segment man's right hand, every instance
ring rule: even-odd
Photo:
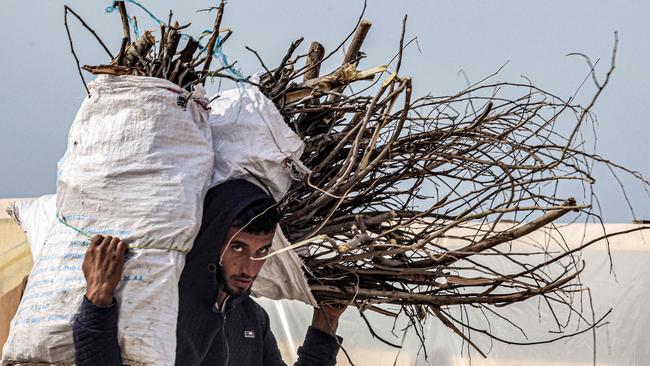
[[[85,256],[82,267],[87,286],[86,293],[86,298],[95,305],[100,306],[108,306],[112,304],[113,300],[113,293],[122,276],[125,259],[125,255],[128,250],[128,246],[116,237],[96,235],[91,239],[90,244]]]

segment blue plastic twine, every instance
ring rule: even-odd
[[[221,37],[217,35],[216,43],[214,48],[212,54],[214,58],[218,59],[222,66],[226,66],[230,65],[227,55],[223,52],[221,43],[222,43]],[[231,66],[225,69],[235,78],[237,82],[248,81],[239,70]],[[208,35],[212,34],[212,30],[205,30],[202,34],[198,39],[199,42]],[[204,46],[199,43],[198,47],[202,52],[207,51],[207,47]],[[189,35],[184,33],[180,36],[185,39],[192,37]]]
[[[224,67],[230,64],[227,56],[222,49],[222,39],[218,34],[215,46],[213,50],[213,57],[218,59],[219,61]],[[166,23],[161,20],[141,4],[134,0],[123,0],[126,2],[136,5],[149,15],[151,19],[152,19],[160,25],[165,25]],[[238,83],[247,80],[247,78],[243,76],[241,72],[233,67],[229,67],[225,69],[235,78]],[[137,39],[140,35],[137,25],[130,16],[128,20]],[[112,4],[105,9],[107,13],[111,13],[117,9],[116,1],[113,1]],[[198,40],[200,42],[205,37],[212,34],[213,30],[204,30]],[[205,51],[206,47],[199,44],[198,46],[201,51]],[[189,38],[190,36],[186,34],[182,34],[182,38]]]
[[[215,58],[225,67],[231,64],[227,55],[223,52],[222,45],[222,39],[218,34],[212,54],[213,58]],[[239,70],[231,66],[225,69],[235,80],[240,95],[244,94],[244,87],[240,84],[248,80]],[[123,0],[126,2],[133,4],[137,6],[149,15],[149,17],[160,25],[165,25],[166,23],[161,20],[141,4],[134,0]],[[198,47],[202,52],[207,51],[207,48],[199,43],[205,38],[214,32],[211,30],[204,30],[198,40]],[[140,35],[137,25],[130,16],[128,20],[137,39]],[[112,13],[117,9],[116,0],[111,3],[113,4],[105,8],[106,13]],[[185,39],[190,38],[190,35],[183,33],[180,36]],[[241,101],[236,119],[237,121],[242,108]]]
[[[160,25],[166,24],[158,18],[151,12],[145,7],[136,1],[132,0],[123,0],[126,2],[132,3],[140,8],[149,15],[151,19],[152,19]],[[133,29],[136,38],[140,36],[138,28],[136,24],[131,17],[128,17],[128,21]],[[107,13],[111,13],[117,8],[115,0],[112,4],[105,9]]]

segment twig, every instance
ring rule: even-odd
[[[113,56],[109,49],[108,49],[104,43],[94,30],[89,26],[86,23],[75,11],[66,5],[64,5],[64,10],[66,17],[68,12],[72,13],[88,31],[92,34],[112,60]],[[69,32],[68,30],[68,34],[69,36]]]
[[[258,53],[258,52],[247,46],[245,46],[245,49],[253,53],[256,57],[266,72],[266,75],[270,75],[272,74],[270,70],[267,67]]]
[[[120,16],[123,36],[124,39],[126,39],[126,46],[129,46],[131,43],[130,29],[128,19],[129,20],[124,1],[115,1],[115,5],[118,7]]]
[[[358,63],[359,54],[361,47],[370,28],[372,24],[369,20],[361,20],[357,28],[349,48],[347,50],[343,60],[342,64],[353,63]],[[357,60],[356,62],[353,60]]]
[[[71,52],[76,62],[77,68],[84,87],[87,93],[87,96],[90,97],[90,93],[81,69],[79,60],[75,52],[69,28],[67,21],[68,10],[74,14],[74,12],[64,4],[64,23],[69,42]]]
[[[221,0],[220,4],[218,8],[211,36],[207,45],[207,54],[205,63],[204,63],[202,72],[203,74],[207,73],[210,67],[211,62],[214,49],[217,40],[219,36],[219,30],[223,15],[225,4],[225,0]]]
[[[296,48],[300,45],[304,38],[302,37],[291,43],[291,44],[285,55],[277,68],[272,76],[274,80],[279,80],[280,74],[282,73],[287,62],[292,55]]]

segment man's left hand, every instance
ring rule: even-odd
[[[335,337],[338,326],[338,322],[340,317],[347,308],[347,305],[335,304],[337,305],[327,305],[323,304],[325,305],[320,305],[320,308],[314,308],[314,312],[312,322],[312,326],[317,329],[329,334]]]

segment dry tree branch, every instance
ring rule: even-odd
[[[217,14],[215,20],[211,36],[207,45],[207,57],[202,70],[204,74],[208,72],[210,66],[215,45],[219,36],[219,31],[223,15],[225,4],[225,0],[221,0],[220,4],[217,10]],[[218,45],[219,48],[222,45]],[[204,81],[201,83],[204,84]]]
[[[128,19],[129,20],[124,1],[116,1],[115,4],[118,7],[120,15],[122,29],[123,39],[125,40],[126,46],[129,46],[131,43],[130,29]]]
[[[353,45],[344,58],[344,67],[323,76],[309,75],[300,83],[291,81],[320,64],[308,57],[304,67],[296,71],[286,55],[272,74],[260,81],[260,89],[274,102],[286,121],[306,142],[302,160],[311,171],[303,182],[295,182],[281,205],[285,215],[282,228],[291,242],[310,243],[301,253],[309,271],[307,275],[313,293],[321,303],[354,303],[361,308],[383,304],[398,304],[407,314],[418,314],[416,307],[425,304],[440,306],[480,305],[482,310],[486,305],[496,317],[503,316],[494,309],[541,295],[560,329],[564,329],[558,316],[560,307],[577,313],[571,296],[581,288],[579,251],[598,241],[593,239],[572,249],[568,243],[555,252],[543,247],[536,253],[499,250],[505,244],[540,230],[559,233],[552,224],[572,211],[591,215],[590,203],[578,204],[574,198],[558,196],[558,187],[575,185],[591,192],[593,163],[604,159],[584,151],[582,126],[591,120],[590,109],[610,78],[614,61],[594,98],[585,107],[561,98],[531,83],[489,82],[498,72],[451,96],[411,97],[411,79],[398,75],[402,63],[406,18],[403,19],[396,72],[376,83],[374,96],[343,91],[363,78],[341,77],[358,71],[345,61],[359,61],[359,49],[368,29],[356,28]],[[488,261],[498,256],[520,267],[518,273],[499,273]],[[450,248],[443,240],[452,237],[459,243]],[[371,69],[373,74],[383,74],[383,70]]]
[[[97,34],[75,11],[66,5],[64,5],[64,20],[68,19],[67,18],[67,13],[69,12],[75,16],[80,22],[95,38],[102,47],[109,57],[112,59],[113,57],[112,53],[110,51],[99,36]],[[69,32],[68,30],[68,34],[69,36]]]
[[[73,11],[64,4],[64,23],[66,30],[71,51],[76,62],[76,65],[84,87],[88,96],[90,96],[90,92],[86,84],[86,82],[82,72],[81,71],[80,63],[78,58],[75,52],[69,28],[67,21],[67,17],[68,11]]]

